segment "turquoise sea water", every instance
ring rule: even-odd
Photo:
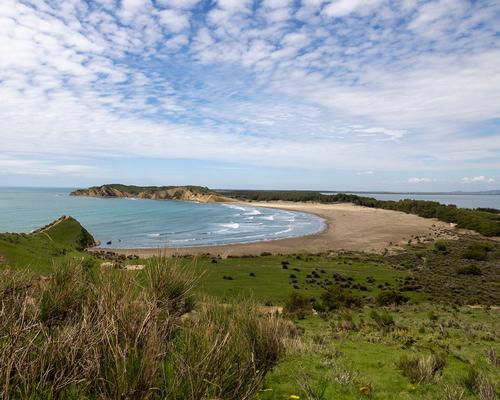
[[[318,232],[324,229],[325,223],[322,218],[310,214],[232,204],[211,204],[175,201],[160,201],[136,199],[77,197],[69,196],[70,189],[38,188],[0,188],[0,232],[29,232],[46,224],[63,215],[70,215],[75,218],[101,242],[101,247],[124,248],[184,247],[262,241],[302,236]]]

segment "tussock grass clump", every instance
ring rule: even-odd
[[[191,291],[197,277],[177,266],[160,259],[139,274],[116,270],[93,272],[78,264],[62,265],[54,274],[42,280],[16,273],[3,272],[0,282],[0,399],[76,398],[129,399],[161,398],[180,399],[222,398],[227,399],[246,399],[252,396],[266,374],[276,362],[282,351],[282,337],[286,336],[280,318],[274,315],[262,315],[255,306],[247,303],[223,307],[212,302],[203,303],[195,312]]]
[[[398,369],[401,370],[402,375],[408,378],[413,383],[434,382],[446,364],[446,359],[444,355],[433,353],[428,355],[405,355],[401,357],[397,364]]]
[[[268,371],[276,364],[283,349],[281,338],[287,334],[285,325],[273,314],[260,315],[257,307],[248,303],[225,306],[206,301],[180,329],[173,343],[173,351],[170,356],[171,362],[167,364],[164,373],[165,398],[172,399],[249,399],[256,391]]]
[[[465,376],[463,376],[461,381],[463,386],[471,393],[478,395],[480,400],[493,400],[497,399],[496,389],[493,383],[490,381],[485,373],[476,367],[470,366]]]
[[[395,324],[393,316],[385,310],[381,310],[380,313],[375,310],[370,311],[370,316],[373,320],[379,329],[385,330],[389,330],[393,328],[394,328]]]

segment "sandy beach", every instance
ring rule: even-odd
[[[137,249],[112,249],[116,253],[126,255],[137,255],[141,257],[146,257],[161,254],[168,255],[198,255],[207,253],[220,256],[239,255],[259,255],[265,252],[285,254],[300,253],[315,253],[333,250],[348,250],[374,252],[382,252],[386,249],[394,248],[411,240],[431,240],[443,237],[449,238],[456,235],[456,229],[446,223],[433,219],[427,219],[405,213],[357,206],[350,204],[327,204],[276,202],[253,202],[244,204],[259,207],[269,207],[315,214],[325,219],[327,225],[325,230],[316,234],[302,237],[252,243],[194,247],[185,248]]]

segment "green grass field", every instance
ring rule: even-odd
[[[198,276],[194,298],[203,299],[208,296],[223,304],[250,297],[263,306],[285,306],[285,318],[293,319],[295,334],[286,338],[286,351],[279,363],[266,378],[255,399],[288,399],[293,395],[306,399],[471,399],[492,400],[498,397],[500,381],[500,278],[500,243],[477,236],[463,236],[460,240],[408,246],[406,250],[394,255],[381,255],[354,253],[309,254],[222,258],[212,257],[182,257],[172,261]],[[89,238],[76,220],[68,219],[42,232],[29,235],[0,234],[0,254],[3,264],[0,268],[26,269],[35,274],[47,274],[68,259],[85,259],[86,265],[97,269],[104,260],[82,250],[82,243]],[[358,300],[355,307],[340,306],[328,311],[319,308],[327,292],[333,293],[342,292]],[[380,294],[394,292],[409,299],[406,304],[382,306],[377,303]],[[304,309],[297,312],[289,302],[292,294],[306,302]],[[156,259],[143,260],[117,260],[116,267],[129,263],[156,264]],[[118,271],[122,274],[136,274],[140,282],[145,276],[143,271]],[[321,311],[314,314],[309,304]]]
[[[3,264],[19,268],[28,268],[35,273],[45,273],[51,271],[54,265],[66,259],[86,257],[93,258],[92,256],[81,250],[88,244],[92,243],[93,240],[88,232],[81,226],[79,222],[72,218],[68,218],[52,225],[30,234],[0,233],[0,254]]]

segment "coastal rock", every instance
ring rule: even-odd
[[[207,203],[216,202],[229,202],[234,200],[228,197],[223,196],[205,187],[191,186],[182,186],[176,187],[172,186],[154,187],[145,187],[131,186],[112,184],[93,187],[86,189],[79,189],[69,194],[75,196],[108,197],[136,198],[158,200],[172,200],[191,201]]]

